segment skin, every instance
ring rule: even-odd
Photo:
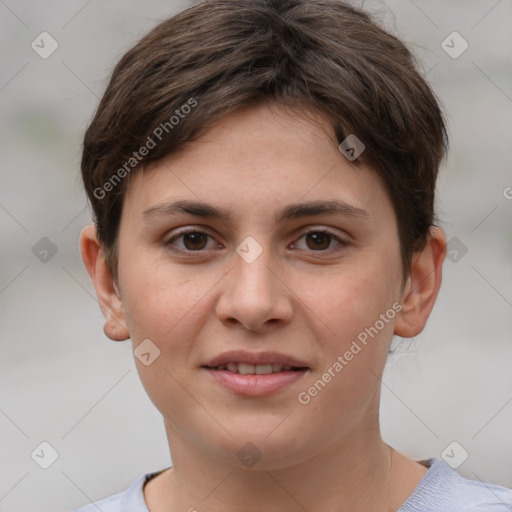
[[[113,341],[131,338],[134,349],[148,337],[160,350],[160,355],[149,367],[135,359],[143,386],[163,417],[174,466],[149,482],[143,492],[151,512],[196,510],[205,511],[331,511],[396,510],[406,500],[428,469],[391,448],[381,439],[378,416],[382,375],[392,336],[413,337],[422,331],[433,306],[441,283],[441,270],[446,250],[446,238],[441,228],[432,228],[424,251],[414,254],[410,275],[403,283],[396,215],[382,180],[370,167],[356,166],[340,153],[328,120],[317,114],[266,104],[232,112],[179,153],[133,176],[124,199],[119,235],[119,269],[116,289],[92,225],[82,230],[80,250],[105,316],[105,332]],[[292,355],[306,362],[310,369],[301,380],[269,396],[251,397],[236,395],[213,380],[200,366],[216,355],[235,348],[256,352],[271,350]],[[307,404],[298,403],[297,394],[307,390],[342,355],[365,327],[371,326],[397,302],[402,310]],[[367,212],[365,218],[336,214],[323,214],[275,223],[274,216],[285,205],[297,202],[338,199]],[[196,200],[232,210],[231,221],[188,215],[154,215],[144,221],[143,211],[178,198]],[[234,251],[247,236],[253,237],[264,250],[256,260],[249,264]],[[238,459],[237,453],[248,441],[255,445],[263,457],[249,469]],[[210,235],[197,238],[175,237],[187,226]],[[321,239],[304,235],[319,229],[329,230],[334,236]],[[341,246],[336,236],[347,243]]]

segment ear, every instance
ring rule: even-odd
[[[108,267],[103,250],[98,242],[96,226],[90,225],[82,230],[80,237],[80,248],[83,261],[88,272],[94,284],[100,307],[105,317],[104,332],[111,339],[115,341],[122,341],[129,338],[129,333],[126,324],[121,297],[115,287],[113,276]]]
[[[423,329],[434,305],[441,284],[442,274],[442,266],[446,253],[446,238],[442,229],[438,227],[431,227],[427,244],[423,250],[414,254],[411,266],[411,271],[406,283],[402,296],[402,309],[397,316],[394,333],[400,337],[409,338],[418,335]]]

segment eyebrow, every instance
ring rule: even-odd
[[[324,214],[335,214],[366,220],[370,218],[368,212],[343,201],[337,200],[319,200],[307,202],[290,204],[286,206],[276,214],[274,221],[278,223],[283,221]],[[179,215],[184,213],[204,218],[210,218],[222,220],[227,222],[232,221],[235,217],[231,209],[221,208],[198,201],[188,200],[179,200],[153,206],[145,210],[142,215],[145,222],[150,220],[155,217]]]

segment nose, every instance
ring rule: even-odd
[[[265,248],[261,254],[252,262],[247,261],[236,253],[234,255],[234,266],[222,282],[222,292],[216,307],[217,316],[222,322],[232,325],[240,325],[251,331],[264,331],[287,323],[292,319],[293,307],[292,301],[293,293],[286,284],[286,279],[281,267],[273,259],[272,251]]]

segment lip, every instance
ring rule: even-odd
[[[279,372],[270,374],[253,374],[245,375],[236,373],[232,373],[226,370],[218,370],[202,367],[201,370],[207,372],[212,378],[231,391],[241,395],[254,396],[263,396],[271,394],[291,385],[301,379],[310,370],[307,368],[294,371]]]
[[[235,350],[222,353],[203,364],[202,367],[215,367],[222,364],[233,363],[242,363],[255,365],[274,364],[288,365],[289,366],[308,369],[307,363],[294,357],[276,352],[268,351],[255,353],[241,350]],[[282,373],[290,373],[288,372],[279,372]]]
[[[216,381],[231,391],[241,395],[254,396],[265,396],[276,392],[300,380],[310,369],[305,362],[294,357],[277,352],[269,351],[255,353],[241,350],[232,350],[218,355],[202,365],[201,370],[205,371]],[[299,368],[300,370],[287,371],[268,374],[251,374],[247,375],[230,372],[226,370],[217,370],[213,368],[229,363],[241,363],[257,365],[279,364]]]

